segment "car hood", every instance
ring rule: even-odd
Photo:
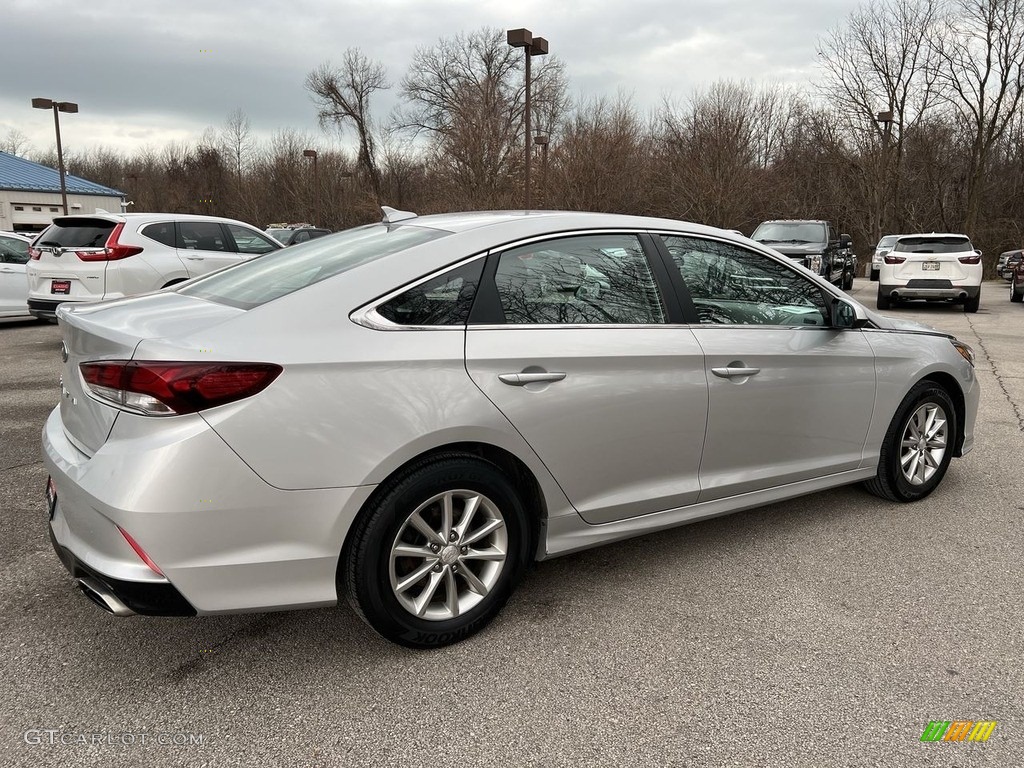
[[[948,336],[949,334],[938,330],[930,326],[910,320],[879,314],[869,309],[865,308],[867,314],[874,324],[881,329],[888,330],[919,332]]]
[[[826,245],[822,243],[792,244],[791,243],[760,243],[786,256],[802,256],[810,254],[820,254],[826,249]]]

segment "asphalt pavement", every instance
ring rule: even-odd
[[[440,651],[418,652],[391,645],[374,634],[348,608],[184,619],[109,617],[75,591],[48,543],[38,433],[58,397],[59,331],[56,326],[0,319],[0,705],[0,766],[573,766],[1024,766],[1024,600],[1022,596],[1024,409],[1024,308],[1007,302],[1005,282],[986,283],[977,315],[942,305],[914,305],[891,312],[951,331],[975,348],[982,395],[974,452],[954,462],[940,489],[923,502],[902,506],[885,502],[851,486],[537,564],[498,619],[477,637]],[[996,721],[985,743],[920,741],[929,721]],[[852,294],[873,307],[875,285],[859,278]]]

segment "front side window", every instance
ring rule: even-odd
[[[484,263],[481,257],[470,263],[445,272],[406,291],[378,307],[377,314],[394,323],[407,326],[432,326],[465,325],[468,319]]]
[[[821,288],[791,268],[764,255],[747,250],[733,244],[682,236],[664,236],[663,240],[692,298],[701,324],[714,324],[812,326],[826,326],[829,313]]]
[[[447,231],[411,225],[394,226],[375,224],[348,230],[333,237],[315,240],[290,248],[276,250],[260,258],[247,260],[233,267],[190,282],[180,293],[247,309],[263,304],[366,263],[447,235]]]
[[[515,248],[501,254],[495,276],[495,281],[506,324],[656,324],[665,322],[665,312],[655,281],[637,236],[620,234],[608,234],[563,238]]]
[[[279,246],[268,238],[257,232],[234,224],[226,224],[228,229],[235,244],[235,250],[240,253],[247,254],[263,254],[278,249]]]

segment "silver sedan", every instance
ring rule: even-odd
[[[411,647],[433,647],[467,638],[496,616],[529,562],[853,482],[894,502],[913,502],[936,490],[952,459],[971,450],[979,395],[971,349],[947,334],[875,314],[794,262],[731,232],[669,220],[603,214],[496,212],[422,216],[386,209],[381,223],[334,234],[145,296],[61,309],[63,371],[60,400],[43,432],[50,525],[55,550],[85,595],[113,614],[190,615],[334,605],[345,592],[358,613],[385,638]]]

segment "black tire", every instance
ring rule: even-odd
[[[1019,303],[1024,301],[1024,289],[1020,292],[1015,290],[1012,282],[1011,281],[1010,290],[1010,301],[1014,303]]]
[[[977,296],[965,298],[963,306],[966,313],[976,313],[980,306],[980,300],[981,294],[980,287]]]
[[[891,300],[890,296],[885,294],[879,289],[876,305],[877,309],[882,310],[887,310],[891,308]]]
[[[945,390],[934,383],[925,381],[918,384],[907,394],[896,411],[882,443],[877,476],[863,484],[871,494],[893,501],[910,502],[924,498],[934,491],[943,478],[951,460],[958,438],[958,427],[955,408],[950,397]],[[911,481],[904,471],[901,460],[904,439],[912,430],[911,424],[922,409],[936,409],[936,416],[945,420],[944,448],[941,458],[935,463],[933,454],[929,454],[934,464],[931,475],[923,475],[927,468],[922,469],[922,477],[918,478],[919,482]],[[910,463],[909,468],[914,469],[915,465]],[[914,454],[911,447],[907,453]]]
[[[852,271],[845,271],[842,280],[842,289],[845,291],[849,291],[853,288],[854,282],[854,275]]]
[[[875,282],[879,281],[880,270],[869,270],[870,274],[870,281]]]
[[[383,484],[356,520],[339,568],[339,591],[343,582],[354,610],[382,637],[410,648],[434,648],[462,641],[485,627],[504,606],[532,557],[534,543],[530,521],[515,487],[503,471],[495,465],[471,454],[451,453],[429,458]],[[466,520],[466,547],[458,537],[441,549],[442,538],[431,540],[409,521],[417,512],[436,536],[443,529],[443,502],[435,499],[446,494],[452,501],[452,536],[462,537],[456,530],[467,508],[457,494],[478,497],[471,520],[483,522],[479,527]],[[493,552],[505,547],[503,562],[473,558],[482,541]],[[472,534],[492,525],[496,518],[504,523],[485,538],[471,542]],[[425,553],[392,557],[393,549],[400,546]],[[412,603],[421,600],[428,616],[415,615]],[[469,577],[488,587],[484,596],[470,585]],[[419,571],[423,574],[404,589],[398,589],[402,578],[411,579]],[[453,594],[460,609],[454,617],[448,600]],[[436,584],[436,590],[427,594],[430,584]],[[435,546],[434,555],[425,551]],[[464,597],[469,607],[461,607]]]

